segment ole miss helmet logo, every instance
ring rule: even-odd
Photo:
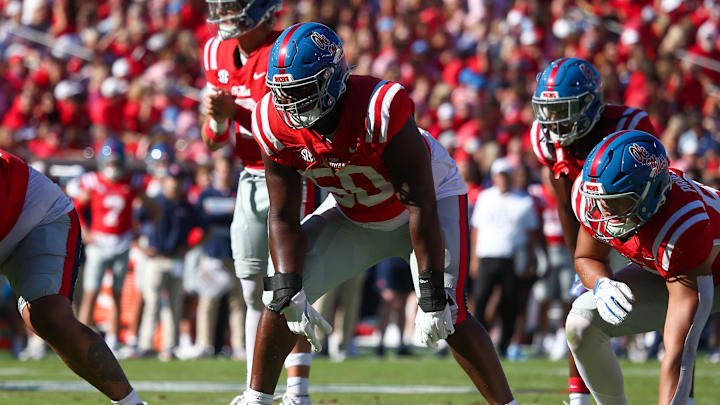
[[[646,165],[651,167],[651,175],[655,175],[668,167],[667,157],[652,155],[642,146],[635,143],[628,148],[629,152],[635,161],[641,165]]]

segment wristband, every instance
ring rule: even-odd
[[[219,123],[212,118],[208,122],[206,132],[207,137],[213,142],[218,143],[223,143],[228,140],[230,135],[227,120],[226,120],[221,123]]]
[[[419,284],[420,296],[418,302],[419,307],[425,312],[434,312],[443,310],[447,303],[447,299],[444,287],[444,271],[437,271],[427,270],[419,275]]]
[[[214,119],[215,118],[210,118],[209,125],[210,129],[213,131],[218,134],[223,133],[227,130],[228,126],[228,122],[227,120],[223,120],[219,122]]]
[[[271,277],[267,276],[263,278],[263,283],[264,291],[273,291],[273,299],[267,306],[267,308],[277,313],[281,313],[279,312],[288,305],[292,297],[302,289],[302,278],[300,275],[293,273],[277,273]]]

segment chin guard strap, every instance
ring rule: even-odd
[[[292,297],[302,289],[302,278],[299,274],[291,273],[277,273],[272,277],[267,276],[263,278],[264,291],[273,291],[273,299],[267,306],[267,308],[279,314],[281,310],[288,305]]]

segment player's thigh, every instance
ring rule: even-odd
[[[667,310],[668,294],[665,282],[660,276],[641,269],[632,263],[615,273],[613,279],[620,281],[628,285],[635,298],[632,309],[624,321],[619,325],[612,325],[604,321],[597,311],[592,292],[587,292],[574,301],[571,312],[590,321],[610,337],[623,336],[657,330],[662,330]]]
[[[267,218],[269,207],[269,199],[265,179],[261,176],[255,176],[243,170],[240,177],[233,220],[231,224],[231,243],[236,275],[240,278],[247,278],[254,275],[266,273],[269,256]]]
[[[444,250],[444,285],[447,295],[452,298],[451,307],[454,323],[461,322],[467,317],[467,310],[465,290],[465,284],[470,262],[469,230],[467,206],[467,195],[445,197],[437,201],[438,216],[443,236]],[[419,272],[417,260],[413,252],[410,262],[415,292],[419,294],[418,276]]]
[[[307,236],[307,247],[303,273],[303,286],[309,299],[312,303],[326,292],[348,279],[372,266],[387,257],[408,257],[411,247],[408,227],[404,226],[392,231],[373,230],[358,226],[347,219],[334,204],[334,200],[330,199],[325,202],[312,214],[303,221],[302,227]],[[272,295],[264,294],[264,302],[268,303]],[[273,274],[274,270],[271,264],[267,273]]]
[[[72,300],[73,293],[78,271],[78,265],[82,248],[77,220],[73,221],[69,215],[63,215],[54,222],[34,228],[17,246],[11,255],[3,265],[3,270],[7,273],[13,290],[18,298],[18,309],[21,313],[26,304],[42,297],[60,294]]]

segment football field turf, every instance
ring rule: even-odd
[[[442,359],[427,356],[417,358],[387,359],[381,360],[371,357],[363,357],[336,364],[324,359],[314,359],[311,382],[313,404],[436,404],[441,405],[484,404],[482,397],[473,391],[468,379],[450,357]],[[226,360],[209,359],[187,362],[173,361],[165,363],[154,360],[129,360],[121,363],[145,401],[151,405],[164,404],[226,404],[243,388],[245,363]],[[6,354],[0,354],[0,404],[26,405],[55,404],[108,404],[104,397],[78,378],[54,355],[45,360],[36,362],[18,362]],[[525,362],[502,362],[513,390],[521,404],[561,404],[566,397],[567,373],[565,362],[532,359]],[[626,387],[630,404],[655,404],[659,363],[653,362],[634,364],[623,362]],[[720,365],[707,364],[700,357],[696,373],[696,403],[707,405],[720,403]]]

